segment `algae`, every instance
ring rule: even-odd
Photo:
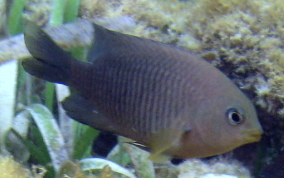
[[[5,157],[0,155],[0,177],[4,178],[13,178],[17,177],[22,178],[29,178],[31,174],[29,170],[23,167],[21,164],[14,161],[13,158],[9,157]]]
[[[33,166],[29,169],[24,167],[21,163],[15,161],[12,157],[8,156],[1,156],[0,154],[0,177],[3,178],[42,178],[46,175],[47,171],[44,167],[38,166]],[[78,163],[68,162],[67,162],[63,164],[57,177],[60,178],[113,178],[118,178],[118,176],[116,176],[114,171],[108,166],[104,166],[102,170],[99,172],[97,176],[91,173],[92,172],[87,173],[83,171]]]
[[[41,26],[47,23],[49,19],[50,14],[52,9],[51,7],[52,3],[52,0],[28,0],[23,13],[23,18],[28,20],[31,21],[37,22],[37,24]]]

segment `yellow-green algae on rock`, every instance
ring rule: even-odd
[[[177,167],[179,173],[178,176],[180,178],[215,178],[219,177],[219,178],[223,177],[238,178],[249,178],[251,177],[249,171],[242,166],[239,162],[235,161],[218,160],[214,160],[208,163],[205,163],[199,159],[190,159],[192,160],[188,160],[181,164]]]
[[[50,12],[52,9],[52,4],[53,4],[52,0],[27,0],[27,4],[26,5],[25,10],[23,13],[23,17],[31,21],[36,21],[39,25],[43,25],[44,23],[48,22],[50,14]]]
[[[0,178],[42,178],[45,176],[46,170],[42,167],[38,166],[34,166],[32,167],[32,171],[27,168],[26,168],[20,163],[15,161],[12,157],[8,156],[1,156],[0,154]],[[105,166],[100,172],[98,176],[96,176],[90,173],[88,175],[83,172],[80,167],[78,163],[66,162],[66,163],[62,165],[60,173],[58,174],[58,178],[116,178],[116,177],[113,172],[109,166]]]
[[[30,172],[29,170],[24,168],[20,163],[18,163],[15,161],[10,157],[5,157],[0,155],[0,177],[3,178],[29,178],[30,176]]]

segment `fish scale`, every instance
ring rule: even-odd
[[[65,99],[62,104],[67,114],[73,119],[97,129],[112,132],[129,138],[133,140],[132,144],[151,152],[150,160],[161,161],[168,157],[185,158],[197,158],[211,156],[227,152],[239,146],[253,142],[259,141],[263,132],[254,107],[248,98],[220,71],[196,55],[176,47],[146,39],[115,32],[94,24],[94,39],[87,59],[93,63],[80,62],[67,53],[54,43],[48,35],[33,23],[28,23],[24,35],[27,48],[34,58],[23,60],[23,67],[29,73],[37,77],[50,81],[67,85],[73,88],[77,91]]]
[[[152,103],[152,105],[148,104],[140,104],[143,106],[149,107],[145,109],[141,109],[142,112],[146,110],[149,112],[144,113],[139,113],[139,116],[134,117],[131,119],[135,119],[134,124],[136,120],[137,121],[145,125],[138,128],[147,128],[146,130],[153,132],[157,131],[161,127],[165,127],[171,123],[161,122],[163,124],[155,124],[151,123],[154,121],[158,122],[163,118],[175,117],[175,111],[177,112],[175,108],[182,108],[178,106],[183,102],[171,102],[162,100],[166,98],[152,97],[151,99],[151,95],[145,95],[149,97],[145,99],[145,103]],[[148,87],[148,90],[153,91],[156,93],[160,92],[161,95],[165,95],[166,92],[170,91],[169,87],[174,83],[179,82],[172,78],[177,76],[175,76],[169,72],[167,73],[174,77],[170,78],[172,79],[166,79],[167,75],[163,75],[168,71],[160,70],[165,68],[161,65],[158,67],[154,65],[141,65],[139,62],[138,65],[144,66],[144,71],[142,67],[140,74],[145,73],[150,76],[143,76],[151,81],[159,80],[166,85],[159,85],[159,87],[155,87],[154,85],[157,85],[156,82],[150,82],[145,87],[144,92]],[[117,68],[119,68],[121,73],[124,73],[125,77],[118,75],[112,80],[117,81],[122,78],[128,78],[133,75],[124,72],[125,68],[121,66]],[[116,85],[114,88],[118,88],[117,93],[112,93],[116,96],[121,96],[123,91],[125,90],[124,87],[127,87],[125,83],[122,83],[120,87]],[[166,66],[170,66],[166,63],[164,59],[162,63]],[[179,92],[177,92],[175,96],[176,98],[183,98],[178,96]],[[130,103],[129,106],[138,105],[134,101],[131,105]],[[172,67],[167,67],[169,70],[176,66],[171,64]],[[156,104],[158,100],[166,106],[160,104]],[[162,115],[157,117],[157,110]],[[134,90],[141,87],[137,86],[132,88]],[[137,78],[134,74],[133,78]],[[144,117],[148,120],[143,120]],[[166,88],[168,90],[162,90]],[[124,97],[120,97],[121,100]],[[171,100],[174,101],[174,97]],[[98,100],[104,100],[103,98]],[[155,120],[151,118],[157,118]],[[171,121],[170,119],[165,121]],[[153,128],[154,125],[157,128]],[[163,76],[161,78],[158,76]],[[134,86],[136,85],[134,81]],[[159,106],[161,108],[156,108]],[[168,113],[170,111],[173,113]],[[122,91],[118,90],[121,89]],[[146,82],[143,83],[146,84]],[[176,85],[178,84],[173,84]],[[183,87],[178,87],[181,88]],[[131,98],[134,99],[136,98]],[[155,101],[150,101],[153,100]],[[112,101],[114,100],[109,100]]]
[[[113,96],[111,95],[117,96],[121,96],[127,87],[124,82],[128,79],[128,81],[130,77],[128,76],[133,76],[124,72],[126,71],[124,67],[120,66],[119,68],[122,70],[118,71],[120,74],[116,75],[115,73],[112,75],[110,76],[114,76],[113,79],[115,81],[119,83],[119,79],[123,78],[125,80],[121,81],[121,86],[117,86],[117,84],[113,84],[116,85],[113,87],[119,89],[117,90],[112,90],[113,94],[109,95],[110,94],[104,94],[107,96]],[[139,113],[141,117],[135,117],[136,121],[144,121],[140,118],[153,118],[152,114],[156,113],[152,111],[151,110],[152,109],[153,109],[158,105],[153,104],[155,105],[152,107],[149,105],[144,104],[144,105],[149,107],[149,109],[145,109],[150,111],[144,114],[145,113]],[[151,129],[150,125],[149,127],[149,122],[151,125],[151,122],[146,120],[146,122],[141,122],[144,123],[148,126],[140,127],[140,128],[144,128],[145,127]],[[109,99],[113,98],[111,97],[107,98],[102,98],[97,100],[108,101],[114,101]],[[147,98],[149,99],[145,99],[145,102],[152,103],[156,103],[154,102],[150,102],[151,98]],[[150,70],[151,77],[152,76],[156,76],[156,74],[151,74],[154,72]],[[139,104],[140,103],[135,104],[135,102],[131,102],[133,103],[128,106],[131,106]],[[139,86],[135,88],[132,89],[136,90],[140,88]],[[157,69],[159,68],[155,67],[151,67],[154,69],[158,71]],[[104,88],[103,90],[107,91],[110,89],[106,89],[103,87]],[[98,85],[98,88],[100,88],[103,86]],[[146,66],[146,69],[149,70],[148,66]],[[119,104],[119,108],[120,107],[123,105]],[[158,72],[161,74],[162,72],[163,71]],[[127,77],[123,77],[124,74]],[[151,85],[147,87],[151,88]],[[121,100],[124,97],[120,97]],[[125,108],[125,110],[130,110],[126,108]],[[157,128],[154,128],[154,130],[157,130]],[[143,73],[145,72],[141,72],[139,73]],[[108,83],[110,82],[106,82],[106,84]],[[136,85],[135,83],[134,81],[134,85]],[[131,99],[131,98],[130,96],[129,99]],[[135,78],[135,76],[132,77]],[[95,83],[97,83],[96,80]],[[132,99],[136,99],[134,98],[132,98]],[[154,89],[149,89],[152,90]],[[144,115],[147,114],[149,115]],[[124,116],[127,117],[129,116]],[[118,118],[120,117],[115,117]],[[121,123],[124,124],[126,123]]]

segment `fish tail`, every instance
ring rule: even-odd
[[[25,59],[22,61],[23,68],[29,73],[34,76],[48,81],[56,83],[67,84],[70,79],[71,75],[71,64],[73,57],[62,49],[38,26],[32,22],[27,22],[25,29],[24,35],[25,43],[29,52],[30,52],[33,58]]]

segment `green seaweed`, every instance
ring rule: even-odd
[[[73,154],[72,158],[75,160],[79,160],[91,156],[92,143],[99,133],[100,132],[88,126],[86,126],[76,122],[75,121],[73,125],[74,127],[75,134],[74,143]],[[85,139],[82,139],[83,138]]]
[[[14,0],[12,4],[12,6],[9,13],[8,22],[8,30],[10,35],[14,35],[22,32],[23,31],[22,20],[22,13],[18,13],[23,11],[25,4],[27,0]]]
[[[75,21],[78,15],[80,5],[81,1],[82,0],[67,0],[65,4],[65,9],[68,9],[64,11],[64,22],[70,22]]]

